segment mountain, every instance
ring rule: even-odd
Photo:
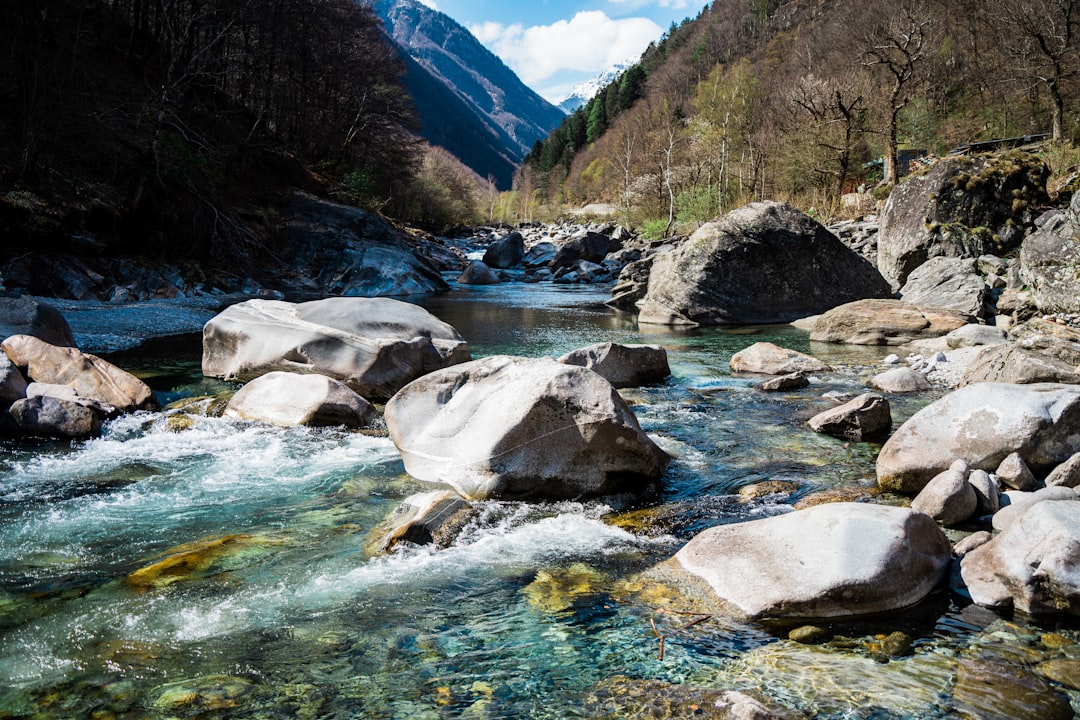
[[[573,112],[582,107],[602,89],[617,79],[626,69],[635,64],[637,60],[629,60],[617,64],[590,79],[576,85],[568,96],[559,103],[558,107],[568,114]]]
[[[562,121],[564,113],[523,84],[517,76],[466,29],[448,16],[413,0],[369,0],[372,7],[385,24],[387,32],[405,57],[407,67],[405,83],[413,97],[421,124],[421,135],[431,143],[447,149],[482,177],[493,177],[500,188],[509,188],[516,167],[537,141],[544,138]]]

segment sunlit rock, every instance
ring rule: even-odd
[[[865,345],[899,345],[922,339],[939,337],[967,324],[966,316],[950,311],[919,307],[894,299],[865,299],[838,306],[820,315],[815,321],[810,336],[811,341],[818,342]]]
[[[203,333],[203,373],[208,376],[245,382],[272,371],[321,374],[340,380],[366,399],[385,399],[412,380],[428,372],[469,359],[468,346],[455,329],[416,305],[386,298],[341,297],[296,304],[281,301],[252,300],[229,307],[206,324]]]
[[[371,532],[365,545],[365,553],[370,556],[390,551],[401,544],[432,545],[441,548],[449,547],[467,523],[475,516],[475,512],[469,503],[452,491],[433,491],[410,496],[403,501],[390,516]]]
[[[126,411],[142,409],[156,409],[158,405],[149,387],[135,376],[92,354],[85,354],[75,348],[54,346],[30,335],[17,335],[6,338],[0,345],[14,365],[22,369],[27,379],[38,383],[70,385],[80,397],[95,401]]]
[[[1036,474],[1050,469],[1080,450],[1080,388],[1068,385],[1046,384],[1023,385],[983,383],[962,388],[923,408],[902,425],[884,445],[877,459],[877,480],[885,490],[916,493],[935,475],[945,470],[957,459],[963,459],[973,468],[993,472],[1009,453],[1018,452]]]
[[[858,441],[870,439],[884,435],[891,429],[892,423],[891,409],[888,400],[877,394],[865,393],[841,405],[824,411],[811,418],[808,422],[809,427],[817,432]]]
[[[258,421],[280,426],[304,425],[313,427],[342,425],[353,429],[371,424],[377,416],[375,409],[363,398],[340,381],[323,375],[304,375],[275,371],[252,380],[236,393],[225,408],[225,415],[237,419]]]
[[[757,342],[735,353],[728,363],[733,372],[775,375],[785,375],[798,372],[806,374],[831,370],[828,365],[812,356],[767,342]]]
[[[950,559],[951,546],[937,524],[927,515],[904,508],[856,503],[835,503],[763,519],[714,527],[695,536],[664,567],[677,577],[681,573],[692,583],[703,583],[720,611],[751,618],[830,618],[863,615],[900,609],[919,603],[941,582]]]
[[[584,368],[564,365],[553,360],[494,356],[434,372],[409,384],[387,402],[385,416],[392,440],[402,454],[407,472],[418,479],[450,485],[466,498],[571,498],[645,489],[662,474],[669,458],[641,429],[633,412],[613,387],[598,374]]]

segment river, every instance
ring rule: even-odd
[[[866,497],[873,491],[876,444],[842,442],[810,431],[804,421],[829,405],[822,392],[859,390],[886,353],[886,349],[811,345],[805,333],[790,327],[678,330],[645,327],[602,306],[602,288],[513,284],[466,289],[414,300],[459,329],[477,357],[501,353],[549,357],[601,340],[660,343],[668,349],[673,375],[662,385],[623,391],[645,429],[675,458],[654,496],[557,503],[486,502],[453,547],[437,551],[418,547],[372,559],[363,550],[369,532],[409,494],[431,489],[408,477],[386,433],[274,428],[206,416],[178,426],[166,413],[142,413],[110,422],[99,440],[73,443],[0,441],[0,718],[521,718],[642,717],[694,717],[716,689],[755,690],[819,718],[957,718],[951,698],[959,657],[989,653],[1025,673],[1052,632],[1070,647],[1078,640],[1075,629],[999,619],[942,591],[914,611],[826,628],[828,641],[810,647],[786,640],[786,630],[710,617],[697,622],[661,611],[627,586],[635,573],[671,556],[688,538],[707,527],[792,511],[793,503],[820,491],[847,490]],[[198,336],[184,335],[109,354],[110,360],[143,376],[167,402],[228,388],[200,377]],[[836,367],[806,390],[766,395],[727,370],[731,354],[760,339],[814,354]],[[899,630],[913,640],[913,649],[897,658],[881,654],[881,638]],[[790,491],[743,498],[739,489],[767,481],[786,481]],[[894,417],[900,423],[929,398],[895,402]]]

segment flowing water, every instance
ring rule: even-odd
[[[964,657],[990,658],[1021,676],[1052,652],[1073,656],[1074,630],[1000,620],[941,593],[913,612],[826,629],[830,640],[820,645],[795,645],[781,629],[662,611],[627,583],[635,573],[669,557],[692,535],[709,526],[789,512],[795,502],[821,491],[846,490],[861,498],[873,492],[875,444],[844,442],[808,431],[804,420],[829,405],[822,392],[858,390],[887,350],[810,346],[805,334],[786,326],[725,331],[648,328],[600,306],[605,294],[595,289],[517,284],[461,290],[419,301],[467,337],[475,357],[500,353],[550,357],[596,341],[651,342],[666,346],[674,375],[662,385],[624,391],[645,429],[675,458],[655,496],[552,503],[487,502],[453,546],[443,550],[413,548],[372,559],[363,550],[369,532],[407,496],[430,488],[408,477],[386,433],[282,429],[198,415],[179,425],[165,413],[143,413],[110,422],[101,438],[77,443],[0,441],[0,718],[458,718],[703,717],[720,689],[758,690],[791,707],[821,718],[957,717],[953,689]],[[760,339],[811,352],[837,367],[806,390],[769,395],[727,370],[730,354]],[[113,362],[144,375],[166,401],[223,390],[200,376],[198,338],[188,336],[113,355]],[[883,635],[906,632],[915,648],[891,658],[880,650]],[[785,481],[779,492],[743,498],[739,489],[768,481]],[[925,398],[893,405],[897,423],[914,412]]]

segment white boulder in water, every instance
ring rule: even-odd
[[[376,411],[366,400],[339,381],[322,375],[304,375],[275,371],[259,377],[247,384],[233,396],[226,407],[224,415],[238,419],[258,421],[280,426],[343,426],[356,428],[368,425],[376,418]]]
[[[407,473],[421,480],[450,485],[468,499],[501,498],[559,499],[601,495],[644,488],[663,473],[669,458],[641,429],[631,409],[608,381],[590,370],[549,360],[494,356],[436,371],[409,384],[388,401],[384,414],[391,437],[403,457]]]
[[[941,581],[950,562],[951,546],[942,531],[928,515],[905,508],[857,503],[830,503],[774,517],[713,527],[695,536],[676,554],[671,568],[705,582],[715,604],[731,614],[752,618],[833,618],[878,613],[901,609],[921,602]]]
[[[338,297],[296,304],[270,300],[250,300],[227,308],[204,326],[202,367],[204,375],[245,382],[272,371],[325,375],[340,380],[365,398],[383,400],[420,375],[469,359],[469,347],[455,329],[416,305],[387,298]]]

